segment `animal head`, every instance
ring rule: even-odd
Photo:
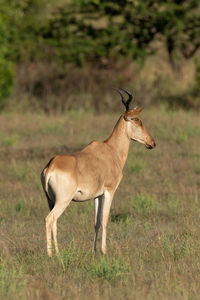
[[[140,143],[145,144],[146,148],[151,149],[155,148],[156,145],[154,140],[150,134],[148,132],[144,126],[140,118],[139,117],[140,114],[143,109],[143,107],[138,109],[137,108],[133,109],[130,109],[130,104],[132,100],[133,96],[130,92],[126,90],[121,88],[122,89],[114,89],[118,91],[121,96],[122,103],[123,103],[126,109],[126,110],[123,115],[124,120],[127,122],[127,131],[129,138]],[[125,92],[128,96],[128,100],[125,100],[124,96],[121,91]]]

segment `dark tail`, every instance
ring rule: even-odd
[[[53,202],[48,195],[46,191],[45,194],[47,198],[48,203],[50,211],[54,208],[55,204],[55,203],[54,199]]]
[[[47,192],[45,188],[45,178],[44,169],[41,174],[41,181],[43,188],[45,194],[47,199],[50,211],[54,208],[55,204],[55,197],[50,185],[48,183],[48,190],[50,194],[51,198],[50,198],[48,193]]]

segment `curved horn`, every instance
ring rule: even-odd
[[[115,90],[121,95],[121,99],[123,104],[125,105],[126,109],[127,112],[129,109],[130,102],[131,102],[133,97],[131,93],[125,89],[121,88],[120,89],[112,88]],[[124,96],[121,92],[120,90],[121,90],[128,94],[129,97],[128,100],[125,100]]]
[[[127,110],[129,110],[129,106],[133,98],[133,96],[128,90],[121,88],[119,89],[122,90],[127,94],[128,94],[129,97],[127,101],[126,100],[126,104]]]
[[[128,111],[127,106],[124,96],[119,89],[115,88],[112,88],[115,90],[120,94],[122,103],[125,105],[126,109],[126,111],[127,109]]]

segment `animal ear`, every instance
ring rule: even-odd
[[[136,110],[139,115],[142,111],[143,111],[144,107],[139,108],[138,110]]]
[[[124,119],[127,121],[129,121],[133,119],[141,113],[141,111],[145,108],[141,107],[140,109],[135,109],[127,111],[124,113]]]

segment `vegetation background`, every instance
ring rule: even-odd
[[[200,100],[200,0],[157,1],[143,0],[138,1],[60,0],[0,0],[0,206],[0,299],[54,300],[59,299],[148,299],[199,299],[200,247],[199,227],[200,217],[200,154],[199,150],[200,122],[199,114]],[[145,105],[145,110],[141,117],[146,127],[155,139],[157,146],[153,151],[148,151],[141,144],[132,143],[124,173],[124,178],[117,191],[113,203],[108,231],[108,254],[103,258],[100,253],[92,255],[94,201],[80,204],[72,203],[58,222],[58,236],[64,268],[56,257],[49,259],[46,254],[46,244],[44,219],[49,211],[40,181],[40,172],[51,157],[80,149],[94,139],[102,140],[107,138],[124,108],[112,87],[124,87],[134,93],[135,105]]]
[[[199,0],[160,1],[156,0],[135,1],[123,0],[118,1],[82,0],[71,1],[67,0],[50,1],[26,0],[1,0],[0,11],[0,101],[1,109],[7,106],[14,109],[19,108],[19,111],[30,109],[49,111],[60,111],[72,109],[91,110],[98,112],[108,110],[117,110],[119,105],[114,99],[111,87],[125,86],[133,91],[138,101],[144,104],[154,104],[166,102],[173,106],[182,106],[186,108],[199,108],[200,104],[200,63],[199,59],[200,37],[200,4]],[[8,96],[10,97],[10,101],[4,99]]]

